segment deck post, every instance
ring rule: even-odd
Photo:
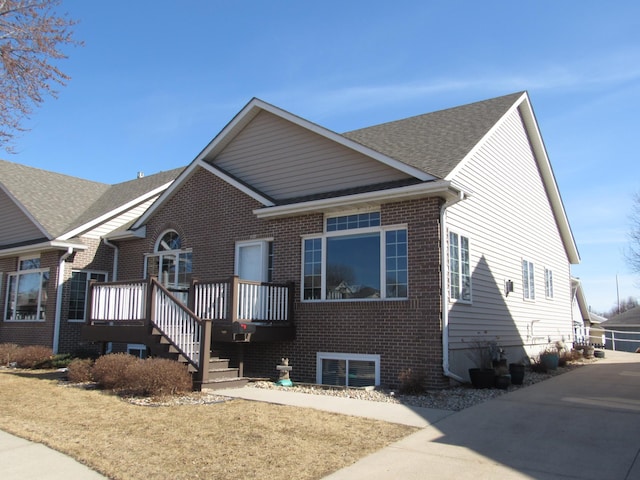
[[[288,282],[288,294],[287,321],[292,324],[294,320],[295,290],[295,282],[291,281],[292,282]]]
[[[144,322],[145,327],[148,327],[150,332],[152,323],[151,319],[155,317],[155,302],[156,290],[154,287],[154,282],[157,279],[153,276],[150,276],[147,287],[146,298],[146,312]]]
[[[196,381],[194,383],[200,391],[202,385],[208,382],[209,378],[209,370],[212,330],[212,319],[202,319],[201,322],[202,329],[200,342],[199,359],[199,367],[196,376]]]
[[[244,343],[237,343],[238,359],[239,378],[240,377],[244,377]]]
[[[195,288],[197,283],[199,283],[199,282],[196,278],[192,278],[189,288],[187,305],[189,309],[193,312],[195,312]]]
[[[230,303],[229,307],[231,311],[229,313],[229,318],[232,323],[238,321],[239,299],[239,276],[235,275],[231,277],[230,288]]]

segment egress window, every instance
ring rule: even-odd
[[[379,212],[368,213],[326,218],[326,229],[325,234],[304,239],[303,244],[303,300],[333,300],[406,298],[408,294],[408,243],[406,227],[393,226],[381,227]]]
[[[375,386],[380,384],[380,355],[319,352],[316,355],[316,380],[318,384],[352,387],[358,387]]]

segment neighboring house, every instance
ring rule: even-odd
[[[478,342],[493,342],[505,349],[510,361],[520,361],[555,341],[573,342],[571,266],[580,259],[527,93],[519,93],[339,134],[257,99],[251,100],[140,217],[127,227],[103,234],[104,240],[115,247],[118,279],[132,282],[93,288],[93,309],[83,334],[86,341],[144,343],[153,352],[157,343],[167,343],[198,371],[198,381],[207,382],[210,356],[227,358],[253,376],[273,376],[282,357],[289,358],[294,380],[333,384],[397,386],[399,373],[407,369],[424,376],[429,387],[446,386],[451,378],[465,382],[471,354]]]
[[[87,289],[91,280],[106,281],[114,278],[114,249],[102,240],[103,236],[137,219],[170,184],[183,169],[177,169],[115,185],[106,185],[0,160],[0,286],[0,298],[3,316],[0,325],[0,342],[11,342],[25,345],[36,344],[49,346],[56,352],[73,352],[83,348],[80,332],[85,319]]]
[[[601,325],[607,319],[590,311],[582,285],[579,279],[572,277],[572,291],[573,301],[572,308],[574,331],[574,342],[584,345],[590,345],[603,348],[605,344],[604,331]]]
[[[608,320],[601,323],[606,340],[606,348],[614,350],[630,352],[636,352],[640,347],[640,305],[613,317]]]

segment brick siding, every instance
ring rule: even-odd
[[[236,241],[273,238],[274,268],[273,282],[294,282],[296,286],[295,317],[297,336],[296,341],[267,344],[244,345],[245,375],[273,377],[281,357],[288,357],[294,369],[291,377],[298,381],[316,381],[316,353],[321,351],[361,354],[378,354],[381,358],[381,382],[387,386],[397,386],[399,372],[406,367],[425,374],[430,387],[440,387],[448,383],[442,373],[442,335],[440,317],[440,253],[439,214],[440,200],[436,198],[413,200],[381,205],[382,225],[407,224],[409,240],[409,298],[405,300],[339,302],[300,302],[301,260],[301,235],[323,233],[323,217],[321,213],[269,220],[258,219],[253,213],[260,203],[205,170],[198,169],[147,222],[147,238],[120,242],[119,280],[142,278],[144,271],[144,253],[153,252],[156,240],[168,229],[176,230],[181,235],[182,247],[193,249],[193,276],[203,281],[226,278],[233,274]],[[214,346],[237,361],[237,346],[221,344]]]

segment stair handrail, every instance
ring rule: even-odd
[[[149,283],[147,307],[148,311],[147,316],[149,321],[170,343],[197,371],[198,377],[195,382],[205,383],[208,379],[208,367],[210,356],[211,332],[212,328],[211,321],[207,319],[202,319],[180,301],[165,287],[155,278],[150,277]],[[161,292],[163,298],[169,302],[168,309],[177,309],[193,321],[193,327],[188,326],[181,332],[174,327],[168,328],[169,326],[157,321],[161,314],[158,310],[159,306],[157,300],[158,292]],[[183,333],[179,336],[192,335],[192,341],[188,344],[184,342],[180,342],[177,337],[177,333]],[[199,347],[196,353],[193,347],[196,342]]]

